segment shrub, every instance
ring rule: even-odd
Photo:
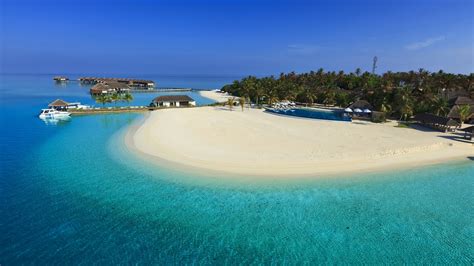
[[[371,115],[371,121],[377,123],[381,123],[386,121],[386,113],[382,112],[373,111]]]

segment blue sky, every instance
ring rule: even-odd
[[[0,0],[1,24],[0,46],[1,72],[8,73],[87,73],[108,74],[115,73],[148,74],[264,75],[292,71],[300,72],[319,69],[352,71],[358,67],[367,70],[371,70],[372,58],[376,55],[379,59],[378,72],[415,70],[423,68],[433,71],[442,69],[448,72],[463,73],[474,72],[474,42],[473,1],[456,0],[406,1],[373,0],[347,1],[182,1],[50,1]]]

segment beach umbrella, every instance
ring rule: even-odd
[[[354,109],[355,114],[356,113],[360,113],[363,112],[361,109],[358,108]]]
[[[347,108],[343,110],[346,112],[351,113],[354,111],[350,108]]]
[[[371,113],[371,110],[367,109],[364,109],[363,112],[366,113]]]

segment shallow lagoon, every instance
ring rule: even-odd
[[[287,263],[298,261],[313,263],[454,263],[473,264],[474,163],[469,161],[390,173],[334,178],[303,179],[299,181],[284,181],[264,182],[193,175],[174,170],[158,168],[129,154],[122,141],[123,130],[142,115],[136,114],[118,114],[75,117],[65,124],[46,125],[34,116],[44,103],[59,97],[86,102],[89,96],[77,87],[56,88],[49,77],[37,76],[26,78],[16,76],[2,81],[1,115],[2,125],[0,157],[1,161],[0,196],[2,219],[0,219],[0,263],[8,265],[28,262],[61,264],[70,263],[220,263]]]

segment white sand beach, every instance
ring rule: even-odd
[[[233,98],[237,99],[237,97],[234,97],[226,93],[221,93],[213,90],[211,91],[201,91],[199,92],[201,96],[208,98],[215,101],[216,102],[220,103],[227,102],[227,101],[229,98]]]
[[[201,107],[203,108],[170,109],[151,112],[142,124],[128,132],[126,142],[131,149],[162,162],[219,172],[255,176],[281,176],[296,177],[304,175],[326,175],[372,171],[414,167],[457,159],[465,159],[474,155],[474,144],[446,138],[449,134],[432,131],[423,131],[410,128],[398,128],[394,122],[381,124],[360,121],[346,122],[299,118],[275,115],[256,109],[246,109],[243,113],[239,107],[231,111],[222,107]]]

